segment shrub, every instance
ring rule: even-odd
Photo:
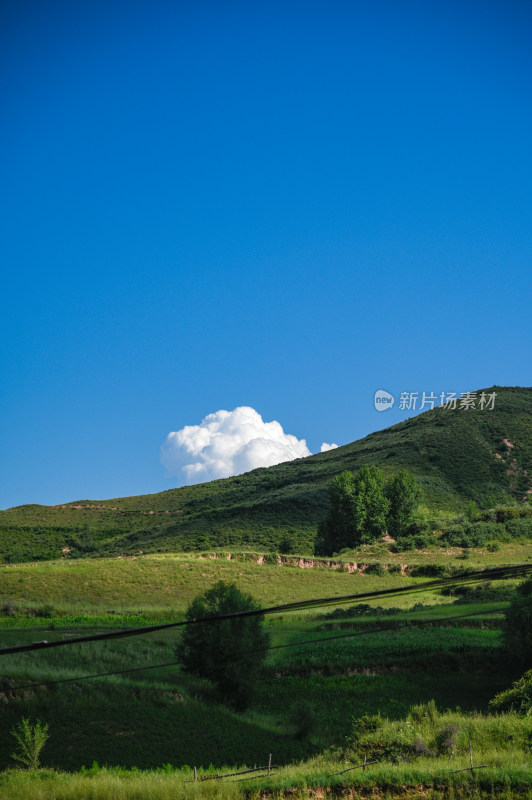
[[[528,518],[514,519],[507,522],[504,527],[508,535],[512,538],[523,538],[532,537],[532,517],[526,517]]]
[[[425,756],[425,757],[434,755],[433,751],[430,749],[420,737],[416,737],[412,743],[410,750],[414,757],[418,757]]]
[[[387,571],[383,564],[379,562],[369,563],[366,569],[366,574],[370,574],[375,575],[381,577],[387,574]]]
[[[14,600],[10,600],[2,607],[2,614],[8,617],[12,617],[16,616],[16,606]]]
[[[23,764],[28,770],[38,770],[40,754],[49,736],[48,731],[48,724],[41,724],[39,720],[34,724],[30,723],[28,718],[22,717],[22,719],[16,727],[12,730],[12,734],[16,740],[19,747],[18,751],[12,754],[13,759]]]
[[[363,737],[369,733],[374,733],[383,727],[384,721],[379,712],[377,715],[364,715],[361,717],[353,717],[352,729],[350,739],[354,744],[358,743]]]
[[[495,509],[495,518],[496,522],[501,523],[520,518],[524,510],[526,514],[526,509],[522,509],[518,507],[512,507],[514,506],[506,507],[502,506]]]
[[[50,604],[45,604],[41,606],[35,607],[34,611],[34,615],[41,618],[52,618],[55,613],[54,607]]]
[[[460,547],[467,546],[463,543],[467,540],[468,526],[467,528],[463,525],[459,525],[455,524],[444,530],[440,538],[440,542],[446,545]]]
[[[509,586],[494,586],[491,582],[487,582],[478,586],[468,586],[444,587],[439,592],[444,596],[456,597],[455,604],[482,603],[492,602],[511,601],[515,596],[515,592],[513,588]]]
[[[446,565],[442,564],[426,564],[424,565],[419,565],[414,568],[410,574],[414,577],[433,577],[437,578],[445,575],[447,571]]]
[[[410,534],[400,538],[396,542],[390,549],[397,553],[415,549],[423,549],[435,544],[436,544],[436,539],[432,534],[424,533],[417,533],[416,535]]]
[[[412,706],[409,710],[408,717],[411,721],[418,724],[428,720],[432,723],[438,718],[439,714],[434,699],[432,699],[426,703]]]
[[[292,550],[292,546],[290,538],[286,535],[280,539],[278,546],[278,553],[285,555],[290,554]]]
[[[459,731],[458,725],[452,723],[447,725],[436,735],[435,744],[438,755],[454,755],[456,748],[457,738]]]
[[[528,716],[532,715],[532,669],[526,672],[522,677],[513,683],[512,687],[500,693],[490,701],[490,705],[496,710],[500,712],[514,712]]]

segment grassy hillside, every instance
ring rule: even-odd
[[[100,501],[83,500],[60,507],[23,506],[0,512],[0,554],[11,561],[52,558],[73,556],[203,549],[211,547],[257,547],[276,550],[282,535],[289,534],[295,552],[310,552],[316,527],[327,508],[327,485],[333,476],[346,469],[356,469],[365,464],[378,464],[388,473],[403,467],[413,471],[423,486],[425,504],[432,509],[458,510],[474,499],[480,507],[488,507],[498,502],[522,501],[532,488],[532,388],[496,387],[485,390],[498,392],[494,410],[452,410],[438,407],[338,449],[264,469],[258,469],[240,476],[154,494]]]
[[[488,701],[519,676],[515,664],[500,651],[502,616],[515,590],[514,580],[453,592],[425,589],[419,593],[377,599],[378,605],[364,603],[269,616],[264,623],[273,644],[253,702],[243,714],[226,706],[213,684],[182,672],[175,662],[180,630],[168,629],[125,639],[76,643],[70,647],[3,655],[0,682],[0,798],[167,797],[201,794],[204,790],[185,783],[194,764],[202,775],[228,765],[261,764],[271,752],[274,764],[287,765],[263,785],[292,797],[295,787],[368,787],[368,798],[376,784],[403,798],[406,785],[415,793],[421,783],[441,786],[454,779],[448,770],[467,765],[469,740],[474,742],[475,756],[490,767],[474,778],[474,797],[505,797],[504,791],[519,790],[530,781],[529,756],[532,720],[511,715],[503,718],[492,714]],[[415,570],[427,566],[428,553],[387,554],[393,569],[350,572],[340,566],[308,568],[259,560],[256,554],[240,553],[234,559],[162,554],[128,558],[84,559],[0,566],[0,646],[59,639],[180,618],[191,598],[221,578],[235,582],[264,604],[420,584]],[[77,776],[48,771],[31,775],[5,770],[12,765],[13,740],[10,732],[23,715],[50,724],[50,738],[41,757],[47,769],[77,771],[96,762],[112,769],[89,768]],[[379,764],[365,774],[337,776],[355,745],[370,755],[378,750]],[[496,554],[475,549],[468,560],[476,565],[524,560],[524,545],[506,544]],[[354,727],[363,716],[381,714],[383,727],[352,743]],[[437,751],[440,733],[450,726],[457,730],[452,753]],[[445,715],[428,718],[411,707],[433,700]],[[449,568],[461,564],[451,553],[436,552]],[[258,796],[259,781],[253,778],[239,787],[255,787],[247,800]],[[229,791],[227,784],[213,781],[221,798]],[[33,681],[63,681],[57,685],[26,686]],[[91,673],[100,676],[85,683],[80,679]],[[460,782],[455,796],[467,796]],[[366,549],[366,565],[376,556]],[[428,750],[417,747],[421,736]]]
[[[78,643],[70,647],[3,656],[0,684],[0,770],[10,765],[10,731],[23,714],[49,722],[52,735],[42,762],[57,769],[76,769],[94,762],[148,769],[168,763],[176,766],[257,763],[271,751],[275,763],[285,764],[315,755],[331,745],[342,746],[355,718],[379,711],[391,720],[403,719],[411,706],[434,698],[439,707],[488,712],[488,700],[514,680],[512,664],[499,656],[500,626],[515,584],[511,583],[458,597],[434,591],[382,600],[371,614],[367,605],[298,613],[272,616],[264,622],[274,645],[295,645],[269,652],[265,673],[250,708],[242,715],[224,705],[212,684],[182,673],[178,666],[101,677],[82,684],[81,676],[173,662],[180,631],[172,629],[120,640]],[[395,572],[384,576],[243,562],[148,555],[140,559],[100,559],[1,567],[0,644],[6,646],[59,638],[179,617],[192,597],[221,577],[235,581],[264,604],[419,583],[421,579]],[[311,709],[312,727],[301,735],[298,702]],[[63,680],[64,684],[15,690],[33,680]],[[371,631],[371,635],[354,638],[330,639],[354,631]],[[487,614],[467,620],[461,616],[481,610]]]

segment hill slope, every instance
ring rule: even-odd
[[[365,464],[378,464],[388,473],[405,466],[419,478],[424,490],[426,504],[434,508],[458,509],[473,498],[481,507],[524,497],[532,488],[532,388],[494,386],[485,392],[497,391],[496,407],[490,411],[435,408],[338,449],[227,479],[153,494],[102,501],[81,501],[58,507],[24,506],[0,512],[0,553],[7,561],[60,557],[63,548],[70,548],[64,555],[132,553],[138,551],[203,549],[216,546],[275,548],[286,531],[302,552],[309,549],[317,524],[327,508],[327,485],[333,476],[346,469],[354,470]]]

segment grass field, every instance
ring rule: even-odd
[[[375,575],[353,574],[330,568],[303,569],[293,566],[279,566],[275,563],[257,564],[258,555],[249,561],[229,561],[224,558],[217,559],[180,555],[161,555],[122,559],[118,558],[34,563],[0,567],[1,602],[51,604],[66,611],[136,610],[146,612],[160,610],[181,616],[192,598],[219,580],[234,581],[241,589],[251,593],[262,604],[273,605],[277,603],[337,594],[344,594],[402,585],[417,579],[391,574],[383,578]]]
[[[52,605],[52,611],[73,615],[92,613],[107,616],[116,613],[141,615],[146,618],[181,616],[193,597],[221,579],[236,582],[240,589],[251,593],[263,606],[324,596],[370,591],[377,588],[389,588],[423,580],[426,576],[401,575],[399,571],[388,571],[381,575],[346,571],[349,564],[382,564],[397,570],[402,564],[411,569],[432,564],[459,569],[473,569],[484,566],[528,562],[532,560],[531,546],[525,542],[503,544],[496,554],[482,548],[471,551],[470,557],[464,562],[461,549],[445,550],[439,548],[395,554],[382,545],[363,547],[342,559],[334,559],[337,568],[322,566],[323,559],[307,559],[303,562],[315,567],[298,568],[299,557],[283,557],[287,563],[279,566],[275,554],[211,552],[203,554],[166,554],[144,555],[127,558],[85,559],[0,565],[0,607],[10,602],[28,609]]]
[[[427,591],[413,596],[387,598],[374,615],[337,616],[329,609],[268,617],[265,622],[273,644],[298,645],[270,652],[261,684],[250,710],[240,715],[225,707],[210,684],[180,673],[178,665],[78,682],[84,675],[174,662],[179,632],[170,630],[122,640],[86,644],[3,657],[4,701],[0,706],[3,723],[0,733],[0,766],[9,766],[9,731],[23,713],[49,721],[52,733],[45,763],[59,769],[76,769],[94,762],[148,769],[166,763],[204,766],[254,762],[269,751],[280,764],[312,756],[345,739],[354,717],[379,711],[391,719],[403,718],[411,705],[434,698],[441,707],[486,711],[489,699],[511,682],[512,670],[498,657],[499,631],[507,596],[479,604],[476,593],[467,605],[455,605],[455,597]],[[191,598],[221,578],[234,581],[263,604],[421,584],[424,579],[388,572],[383,576],[355,573],[324,567],[307,568],[248,560],[249,553],[241,561],[182,555],[67,561],[1,567],[4,615],[0,640],[3,647],[42,639],[68,638],[84,632],[181,618]],[[312,734],[298,735],[297,707],[303,703],[312,708]],[[15,687],[36,680],[63,680],[67,683],[14,692]],[[487,617],[438,623],[439,618],[484,610]],[[368,635],[321,641],[326,637],[372,630]]]
[[[248,711],[240,714],[225,706],[213,685],[180,672],[178,664],[82,681],[83,676],[174,662],[179,631],[169,630],[122,640],[78,644],[69,647],[3,656],[0,686],[0,770],[0,798],[97,798],[236,797],[255,799],[262,790],[270,796],[308,796],[311,787],[352,794],[353,784],[361,796],[406,796],[422,783],[430,797],[525,797],[530,777],[531,720],[505,721],[523,733],[501,745],[490,727],[498,718],[489,713],[489,700],[516,678],[511,663],[500,655],[500,628],[513,586],[510,582],[485,594],[474,592],[463,599],[433,591],[379,600],[377,608],[341,606],[265,618],[272,645],[292,645],[269,653],[260,686]],[[278,564],[276,556],[261,564],[258,553],[217,553],[217,558],[181,554],[31,563],[1,566],[0,643],[4,646],[182,618],[189,600],[221,578],[235,582],[263,605],[421,584],[428,578],[408,574],[415,566],[445,563],[435,551],[395,555],[408,569],[369,574],[322,566],[302,568],[292,563]],[[490,767],[479,776],[450,776],[448,762],[434,755],[403,764],[386,759],[371,772],[333,776],[350,757],[347,748],[356,718],[381,713],[386,741],[405,741],[409,709],[433,699],[440,710],[460,716],[461,743],[452,763],[459,766],[467,758],[462,741],[474,728],[479,755]],[[24,715],[49,723],[51,736],[42,754],[45,771],[31,776],[13,770],[11,729]],[[282,768],[269,779],[188,784],[192,765],[202,771],[244,764],[261,764],[270,753]],[[357,563],[398,563],[377,547],[357,554]],[[525,561],[529,552],[510,542],[496,555],[499,561]],[[493,552],[473,550],[466,567],[492,564]],[[17,690],[18,686],[42,680],[66,682]],[[484,616],[460,619],[463,614],[485,611]],[[430,747],[437,730],[423,734]],[[109,767],[88,769],[93,762]]]

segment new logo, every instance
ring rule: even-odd
[[[374,399],[374,404],[377,411],[385,411],[392,408],[395,401],[394,396],[390,393],[384,390],[380,389],[375,392]]]

